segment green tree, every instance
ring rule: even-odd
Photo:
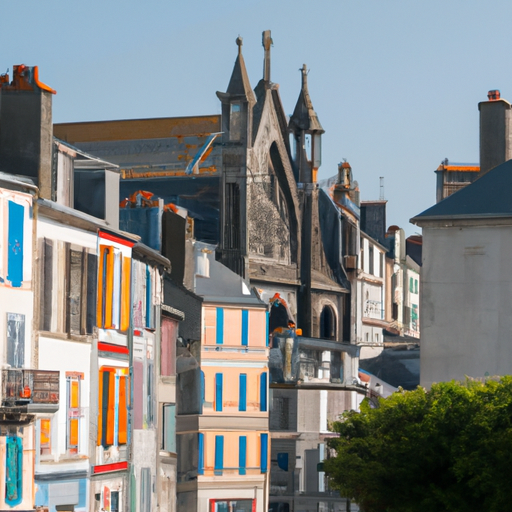
[[[332,427],[340,435],[328,442],[335,455],[324,462],[324,468],[331,480],[331,485],[339,490],[342,495],[352,497],[365,512],[501,512],[512,509],[512,487],[509,474],[512,466],[512,377],[507,376],[498,380],[455,382],[436,384],[428,392],[421,388],[411,391],[400,391],[385,399],[380,399],[376,408],[366,399],[361,406],[361,413],[347,412]]]

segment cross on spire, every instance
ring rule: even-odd
[[[264,74],[263,78],[265,82],[270,82],[271,59],[270,50],[273,43],[271,36],[271,30],[265,30],[262,35],[262,44],[264,48]]]

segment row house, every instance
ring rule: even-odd
[[[33,362],[37,355],[33,341],[31,326],[34,320],[34,287],[33,270],[35,266],[33,207],[37,189],[26,181],[2,172],[0,176],[0,328],[2,343],[0,354],[1,366],[0,443],[0,455],[2,462],[0,472],[0,507],[4,510],[14,509],[29,510],[34,508],[34,472],[37,442],[35,428],[40,413],[47,414],[59,409],[59,397],[58,372],[46,372],[36,371]]]
[[[238,510],[246,512],[265,512],[268,508],[269,475],[270,461],[268,348],[268,306],[246,284],[243,279],[216,260],[213,245],[196,242],[194,247],[195,271],[195,293],[203,298],[200,367],[202,414],[178,416],[178,431],[180,464],[187,456],[187,437],[197,436],[197,478],[194,482],[178,481],[178,499],[183,509],[204,512],[221,512],[227,510]]]
[[[162,277],[171,262],[139,241],[139,237],[118,230],[119,173],[114,166],[52,137],[51,110],[52,90],[38,80],[37,68],[15,66],[13,82],[4,74],[0,82],[1,105],[0,116],[0,241],[2,252],[0,260],[1,328],[6,333],[2,353],[2,405],[0,413],[0,445],[6,464],[0,473],[2,509],[92,510],[121,511],[175,510],[174,487],[161,482],[176,477],[175,417],[175,350],[177,323],[184,314],[169,305],[162,315]],[[82,201],[80,183],[92,175],[103,189],[93,216],[74,207]]]

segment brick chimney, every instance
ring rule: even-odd
[[[492,90],[488,92],[488,101],[480,102],[478,106],[480,113],[480,176],[486,173],[493,168],[512,158],[512,115],[511,104],[507,101],[501,98],[499,90]]]
[[[11,174],[26,176],[32,178],[39,187],[41,197],[51,199],[52,181],[52,145],[53,137],[52,114],[52,95],[57,93],[52,89],[38,80],[38,66],[33,66],[18,65],[13,67],[13,79],[9,84],[9,76],[5,74],[0,76],[0,171]]]

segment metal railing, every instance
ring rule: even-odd
[[[16,407],[27,406],[32,404],[51,405],[59,405],[59,371],[32,370],[26,369],[2,369],[2,407]]]

